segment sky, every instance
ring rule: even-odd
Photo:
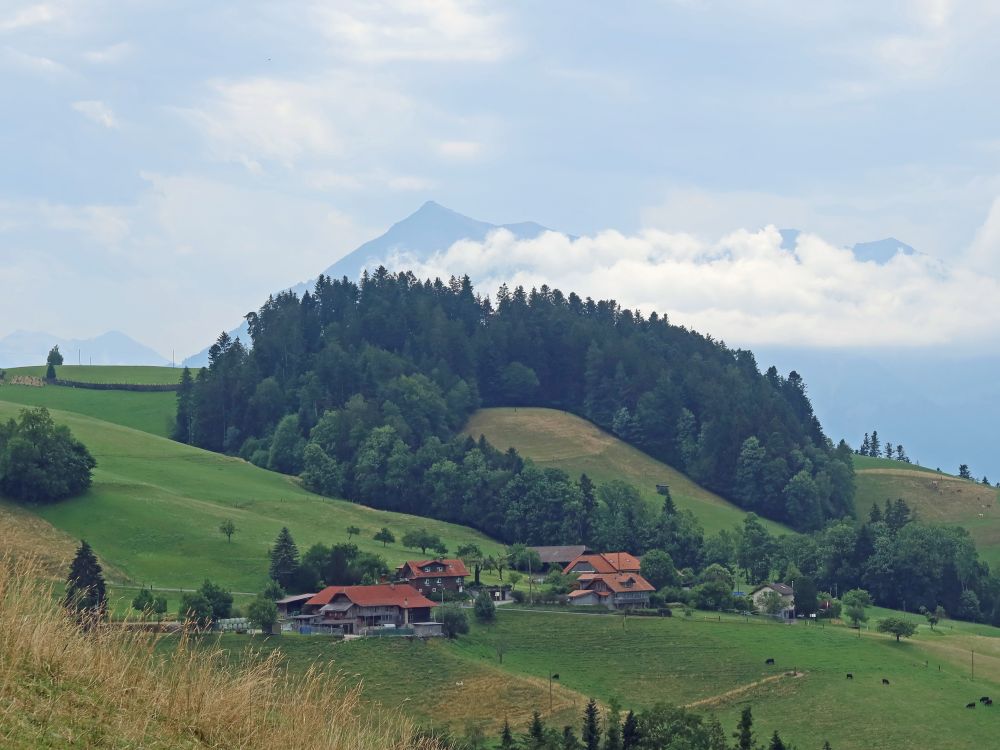
[[[445,0],[289,2],[152,0],[0,0],[0,337],[20,328],[79,338],[119,329],[168,355],[194,353],[274,291],[310,277],[431,199],[467,215],[498,223],[529,220],[581,237],[575,242],[551,234],[524,244],[501,234],[476,247],[467,242],[423,263],[424,272],[458,273],[478,269],[489,287],[507,273],[653,309],[733,343],[935,347],[998,343],[1000,314],[1000,98],[996,96],[1000,4],[986,0],[806,3],[775,0],[664,0],[623,4],[575,1],[482,3]],[[843,247],[892,235],[921,252],[883,265],[858,262]],[[775,227],[804,230],[794,254],[782,249]]]

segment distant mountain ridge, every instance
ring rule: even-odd
[[[122,365],[169,365],[170,361],[154,350],[119,331],[110,331],[90,339],[66,339],[47,333],[18,330],[0,340],[0,367],[9,368],[44,364],[49,351],[54,345],[58,345],[67,364]]]
[[[337,279],[344,277],[357,282],[365,269],[373,270],[379,264],[389,263],[392,254],[403,253],[418,260],[424,260],[462,240],[483,241],[491,232],[504,229],[520,239],[533,239],[550,229],[531,221],[497,225],[468,217],[432,201],[427,201],[414,213],[393,225],[381,235],[361,245],[324,270],[321,274]],[[200,352],[184,360],[183,366],[200,367],[208,364],[208,346]],[[248,330],[245,322],[228,333],[248,343]],[[300,295],[314,286],[314,279],[286,288]],[[397,271],[406,269],[389,268]]]

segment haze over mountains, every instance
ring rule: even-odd
[[[18,330],[0,340],[0,368],[7,368],[42,364],[53,345],[58,345],[67,364],[120,365],[169,365],[170,361],[152,349],[119,331],[110,331],[90,339],[64,339],[52,334]]]

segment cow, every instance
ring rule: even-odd
[[[775,662],[774,658],[768,658],[764,661],[766,665],[773,665],[776,663]]]
[[[975,702],[971,702],[966,705],[967,710],[968,709],[973,709],[976,707],[976,703]]]
[[[980,697],[979,702],[985,704],[990,700],[990,696],[984,696]]]
[[[846,679],[851,680],[855,679],[854,678],[853,673],[847,673],[846,675]]]
[[[992,706],[993,704],[993,703],[992,699],[988,699],[985,703],[986,706]]]
[[[886,686],[890,685],[890,683],[888,679],[883,678],[882,680],[882,684]]]

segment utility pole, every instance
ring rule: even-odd
[[[971,650],[971,678],[974,682],[974,654],[975,654],[974,650],[975,649]]]

